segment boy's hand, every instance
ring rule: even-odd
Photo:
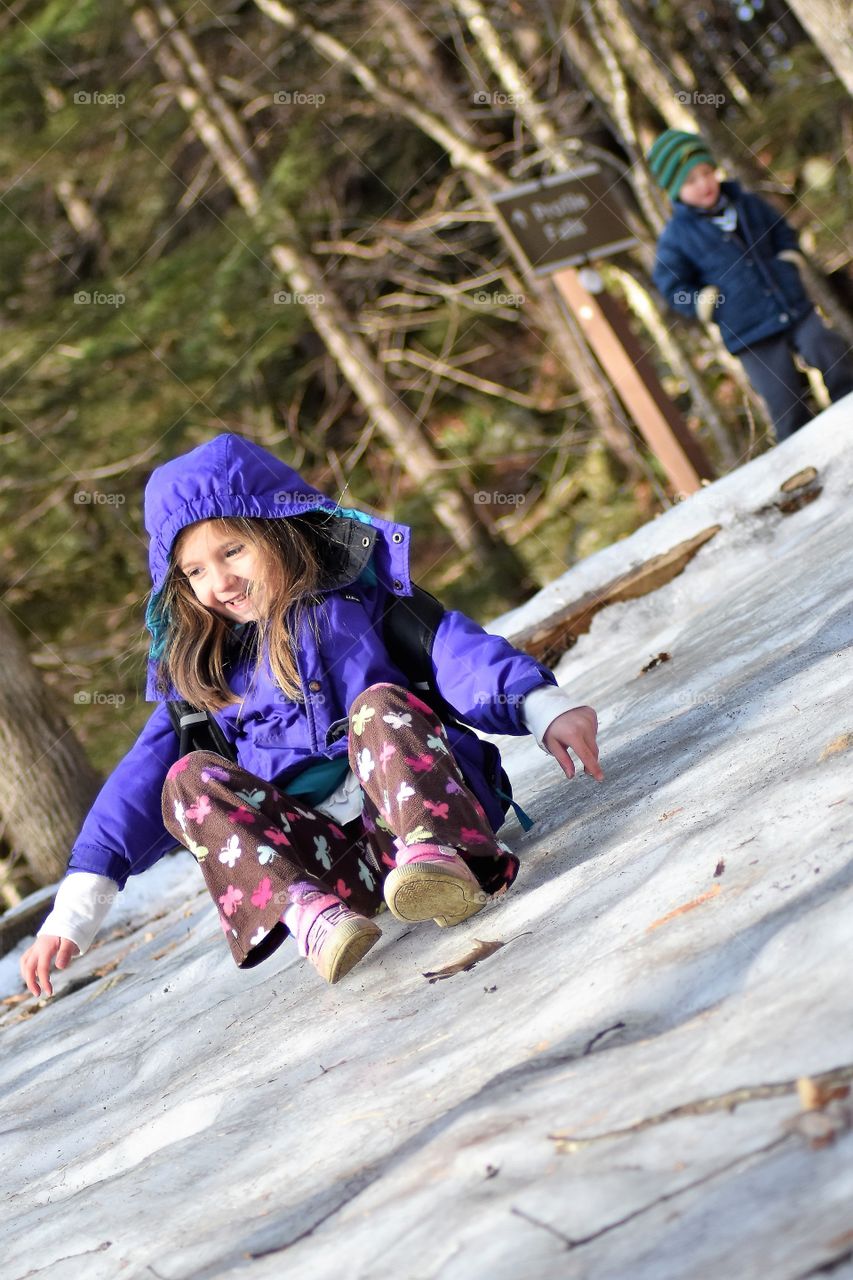
[[[696,314],[701,323],[710,324],[715,322],[715,313],[720,295],[716,285],[708,285],[700,290],[696,300]]]
[[[543,744],[556,759],[569,779],[575,777],[575,766],[566,748],[571,748],[582,762],[584,770],[600,782],[605,778],[600,766],[596,737],[598,725],[596,712],[590,706],[582,706],[562,713],[550,724],[543,737]]]
[[[64,969],[67,965],[79,952],[77,945],[71,940],[52,935],[42,935],[22,955],[20,961],[20,972],[29,991],[35,996],[43,995],[52,996],[53,992],[50,980],[50,971],[53,964],[60,969]]]

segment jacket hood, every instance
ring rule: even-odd
[[[335,504],[298,475],[292,468],[258,445],[234,434],[223,434],[156,468],[146,486],[144,500],[145,526],[150,538],[149,563],[154,592],[159,590],[166,576],[172,544],[180,530],[195,522],[216,517],[287,517],[322,508],[334,510]]]
[[[162,655],[168,621],[159,605],[173,543],[180,530],[201,520],[226,517],[287,518],[313,511],[325,511],[337,518],[331,535],[342,551],[335,577],[324,584],[324,590],[356,579],[375,551],[375,568],[395,593],[411,594],[408,560],[410,528],[349,508],[342,508],[302,478],[294,469],[260,446],[236,434],[225,433],[156,468],[149,477],[144,496],[144,520],[149,539],[149,564],[153,589],[146,612],[146,625],[152,634],[146,700],[160,699],[154,688],[155,661]]]

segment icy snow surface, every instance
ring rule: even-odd
[[[853,1076],[851,825],[853,460],[850,397],[781,446],[577,567],[492,628],[511,633],[716,522],[723,528],[672,582],[642,599],[606,608],[556,669],[561,683],[600,712],[604,784],[582,776],[570,782],[530,738],[501,740],[517,797],[537,822],[526,836],[513,820],[502,833],[523,855],[522,875],[506,901],[454,930],[403,926],[383,915],[383,941],[343,984],[328,989],[287,944],[266,964],[243,974],[234,967],[190,856],[171,857],[129,886],[93,949],[58,977],[53,1001],[2,1006],[3,1280],[300,1276],[419,1280],[794,1278],[853,1272],[853,1148],[847,1098],[805,1116],[793,1083],[803,1075]],[[785,517],[772,506],[782,482],[805,465],[817,467],[824,490],[813,504]],[[431,984],[422,975],[464,957],[478,938],[507,944],[473,969]],[[16,960],[26,941],[0,965],[0,997],[21,991]],[[643,674],[641,669],[661,651],[672,657]]]

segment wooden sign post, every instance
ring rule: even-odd
[[[703,479],[713,479],[713,470],[699,442],[691,434],[678,409],[666,395],[650,363],[630,329],[621,307],[602,287],[594,293],[587,289],[576,267],[636,245],[609,193],[612,185],[597,164],[587,164],[574,171],[525,184],[491,197],[495,210],[536,274],[552,276],[560,295],[572,311],[589,344],[625,408],[663,468],[675,492],[683,497],[699,489]]]

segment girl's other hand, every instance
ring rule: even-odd
[[[585,705],[562,713],[553,720],[544,734],[543,743],[558,762],[568,778],[575,777],[575,767],[567,748],[571,748],[579,758],[586,772],[601,782],[604,776],[599,763],[599,755],[596,737],[598,725],[597,716],[593,708]]]
[[[52,997],[53,991],[50,980],[50,971],[53,964],[59,969],[64,969],[79,952],[77,945],[71,940],[52,935],[42,935],[22,954],[20,962],[20,972],[27,987],[34,996],[46,995]]]

